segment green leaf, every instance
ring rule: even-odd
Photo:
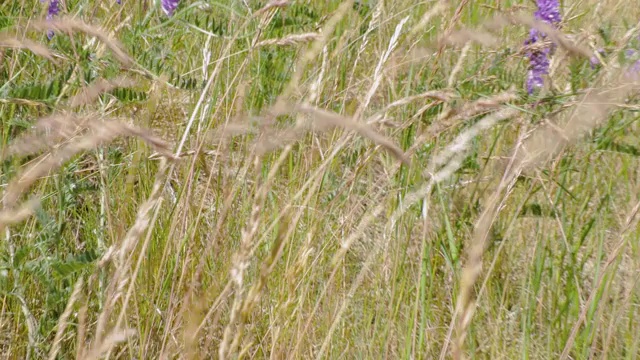
[[[51,269],[52,267],[54,277],[58,279],[63,279],[82,271],[92,266],[98,257],[94,252],[90,251],[86,251],[66,261],[56,261],[51,264]]]

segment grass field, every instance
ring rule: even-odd
[[[449,359],[640,359],[640,214],[640,118],[637,92],[640,54],[640,10],[633,1],[563,0],[559,31],[532,21],[536,1],[494,0],[462,1],[182,1],[172,17],[162,12],[159,0],[62,0],[59,13],[46,21],[48,2],[16,0],[0,2],[0,118],[2,170],[0,174],[0,359],[207,359],[214,358]],[[529,94],[526,86],[529,61],[525,45],[531,26],[546,30],[555,47],[544,87]]]

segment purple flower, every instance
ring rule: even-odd
[[[597,65],[601,64],[599,58],[595,55],[593,55],[590,59],[590,65],[592,69],[595,69]],[[601,48],[597,50],[597,53],[604,57],[606,54],[605,50]]]
[[[561,16],[559,8],[559,0],[537,0],[538,10],[534,14],[535,18],[542,21],[546,22],[557,27],[561,21]]]
[[[58,15],[60,10],[60,1],[58,0],[50,0],[47,14],[46,18],[47,20],[51,20],[54,16]]]
[[[639,75],[640,75],[640,59],[636,58],[640,55],[640,50],[631,49],[627,49],[625,53],[627,59],[634,60],[635,57],[635,59],[634,63],[630,67],[627,72],[628,72],[628,76],[635,78]],[[638,40],[640,43],[640,37],[639,35]]]
[[[542,87],[544,83],[543,76],[548,74],[549,64],[550,64],[549,57],[555,49],[555,43],[550,46],[538,47],[528,52],[527,55],[530,61],[530,65],[527,78],[527,90],[530,95],[537,89]],[[558,0],[537,0],[538,9],[534,14],[536,19],[557,27],[561,21],[561,17]],[[533,45],[546,39],[546,35],[535,28],[530,30],[529,38],[525,41],[525,45]]]
[[[50,0],[46,18],[46,20],[51,20],[60,13],[60,0]],[[54,35],[54,33],[52,30],[48,30],[47,33],[48,39],[51,40]]]
[[[121,0],[116,0],[116,1],[117,4],[121,4],[122,3]]]
[[[530,64],[530,68],[528,73],[527,82],[527,90],[530,95],[537,89],[543,87],[544,84],[543,75],[547,75],[550,63],[548,56],[548,49],[546,49],[542,51],[535,51],[529,54]]]
[[[179,0],[161,0],[161,5],[163,10],[168,16],[172,16],[174,12],[178,6],[179,2]]]

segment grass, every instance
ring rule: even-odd
[[[231,1],[182,2],[173,17],[167,17],[154,2],[68,0],[56,21],[43,22],[46,5],[36,1],[3,2],[0,6],[0,98],[3,200],[0,215],[0,353],[3,358],[342,358],[638,359],[638,282],[639,136],[636,85],[623,75],[629,61],[619,54],[636,45],[638,7],[623,1],[564,1],[562,33],[545,89],[531,96],[525,92],[527,61],[522,47],[531,22],[515,14],[533,14],[535,2],[496,1],[426,2],[278,1],[249,5]],[[598,48],[606,49],[602,64],[591,69],[588,57]],[[49,42],[45,32],[51,28],[57,33]]]

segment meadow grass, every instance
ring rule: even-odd
[[[0,90],[2,207],[0,217],[0,357],[8,359],[259,358],[545,359],[640,358],[639,279],[640,154],[636,79],[624,51],[639,47],[638,5],[621,0],[562,1],[563,23],[558,31],[532,20],[535,1],[472,1],[183,1],[170,18],[152,1],[67,0],[54,20],[45,21],[46,5],[38,1],[9,1],[0,3]],[[525,86],[528,63],[523,45],[531,26],[541,26],[558,46],[543,90],[529,96]],[[599,55],[599,65],[590,67],[591,55]]]

